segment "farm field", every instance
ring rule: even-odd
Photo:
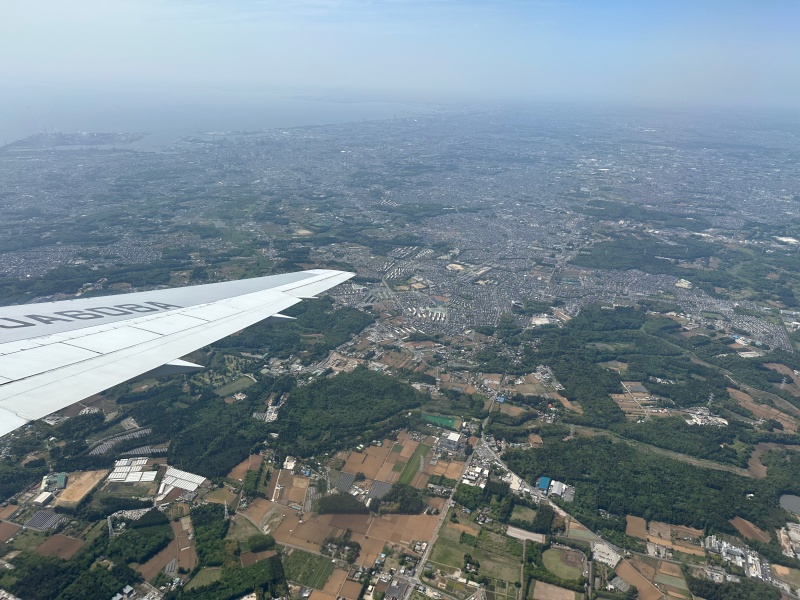
[[[146,562],[135,568],[146,581],[151,581],[158,573],[164,569],[169,562],[176,558],[179,551],[177,539],[173,538],[169,544]]]
[[[517,600],[518,595],[518,591],[515,585],[501,580],[492,580],[485,588],[486,600]]]
[[[450,572],[461,568],[464,554],[468,553],[481,563],[480,574],[512,583],[520,579],[521,557],[515,557],[500,551],[495,548],[482,548],[480,544],[476,547],[460,543],[461,530],[452,527],[449,522],[445,520],[446,524],[440,531],[439,537],[431,554],[430,561]]]
[[[756,540],[760,541],[764,543],[768,543],[770,539],[770,534],[762,530],[749,521],[737,516],[729,522],[747,539]]]
[[[573,591],[558,587],[554,585],[538,581],[532,582],[532,588],[529,597],[533,600],[576,600],[579,596]]]
[[[59,534],[54,534],[46,539],[40,546],[35,549],[37,553],[44,556],[52,556],[68,560],[73,557],[84,544],[82,540],[72,538]]]
[[[398,480],[399,483],[404,484],[410,484],[418,472],[420,472],[420,467],[421,461],[423,461],[431,448],[428,444],[419,444],[405,466]]]
[[[8,522],[0,522],[0,542],[5,543],[17,533],[22,527],[18,525]]]
[[[643,540],[647,540],[647,524],[646,520],[640,517],[636,517],[631,515],[626,515],[626,535]]]
[[[261,466],[263,458],[261,455],[256,454],[250,456],[236,466],[228,473],[227,477],[236,480],[243,480],[246,474],[250,470],[257,471]]]
[[[291,552],[283,555],[283,564],[287,580],[310,587],[321,590],[323,589],[334,568],[333,564],[329,558],[308,553],[301,550],[293,549]]]
[[[797,433],[797,422],[795,418],[777,409],[764,404],[758,404],[749,394],[732,388],[727,388],[731,398],[758,417],[767,420],[771,419],[781,423],[784,429],[790,433]]]
[[[649,581],[640,573],[633,568],[629,561],[622,560],[617,567],[616,572],[623,580],[636,587],[639,592],[639,598],[642,600],[660,600],[662,596],[661,592]]]

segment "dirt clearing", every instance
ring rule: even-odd
[[[95,471],[91,471],[68,473],[67,487],[60,493],[56,502],[56,506],[61,506],[75,504],[79,503],[94,487],[102,481],[104,477],[108,474],[109,470],[99,470]]]

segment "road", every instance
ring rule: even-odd
[[[449,509],[453,504],[453,496],[455,493],[455,486],[453,490],[444,505],[440,513],[439,518],[426,548],[412,577],[396,576],[410,585],[403,600],[409,600],[415,588],[420,585],[425,585],[420,578],[420,574],[424,569],[426,563],[438,538],[439,532],[447,515]],[[470,458],[465,464],[459,477],[459,482],[470,465],[473,460]]]

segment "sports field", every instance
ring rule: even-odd
[[[583,573],[583,568],[584,558],[582,554],[575,550],[563,548],[550,548],[543,553],[542,557],[545,567],[552,573],[558,577],[565,580],[572,580],[579,579]]]
[[[422,416],[423,420],[429,423],[442,427],[453,429],[455,428],[456,421],[456,417],[448,417],[437,415],[423,414]]]

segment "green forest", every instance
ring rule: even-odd
[[[348,446],[358,439],[373,439],[405,424],[406,416],[404,411],[419,407],[426,397],[412,387],[386,375],[363,368],[359,368],[350,373],[344,373],[332,378],[320,379],[306,386],[294,388],[281,413],[281,419],[272,426],[280,434],[277,442],[285,451],[304,457],[337,450]]]
[[[590,528],[616,528],[624,531],[624,516],[629,514],[645,518],[733,533],[729,520],[736,516],[746,518],[768,531],[786,522],[786,514],[778,506],[778,497],[787,490],[800,488],[800,483],[791,481],[791,474],[771,475],[765,480],[757,481],[722,471],[697,467],[662,456],[639,451],[624,442],[615,442],[605,437],[579,438],[568,441],[555,441],[535,450],[511,451],[505,454],[509,467],[532,483],[541,475],[576,485],[575,499],[568,509]],[[612,513],[612,519],[599,518],[599,509]]]

